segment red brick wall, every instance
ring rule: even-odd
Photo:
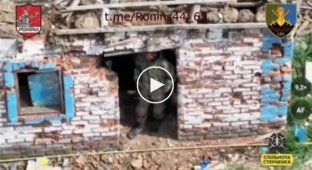
[[[262,44],[263,34],[257,30],[253,30],[256,32],[240,32],[238,37],[232,37],[214,40],[190,40],[178,50],[178,58],[177,71],[179,76],[178,93],[178,133],[179,139],[197,139],[195,140],[210,138],[230,138],[259,135],[265,133],[262,127],[265,123],[260,121],[261,107],[261,76],[257,75],[261,72],[261,64],[263,59]],[[282,124],[286,124],[285,118]]]

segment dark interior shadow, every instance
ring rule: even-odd
[[[20,103],[20,107],[31,107],[33,106],[31,98],[30,90],[28,80],[28,76],[36,73],[34,72],[27,72],[23,73],[18,73],[17,75],[19,91],[19,95],[20,99],[19,98]]]
[[[159,131],[158,133],[152,132],[151,131],[152,126],[151,125],[154,121],[152,114],[149,114],[143,134],[147,134],[151,136],[163,137],[168,138],[176,139],[177,137],[177,109],[175,101],[175,99],[172,99],[177,95],[172,95],[166,102],[165,117],[162,121],[157,124],[159,127]],[[132,127],[135,123],[135,111],[136,105],[139,100],[139,96],[136,94],[131,94],[131,95],[124,92],[120,92],[120,97],[119,95],[120,101],[120,105],[121,123],[122,125]],[[152,113],[152,109],[153,105],[152,103],[149,107],[149,113]]]
[[[120,116],[120,123],[124,126],[132,127],[135,123],[135,109],[138,102],[140,98],[136,90],[136,83],[133,79],[134,70],[135,66],[135,58],[138,54],[132,54],[128,55],[124,55],[105,58],[101,60],[101,66],[106,67],[112,70],[117,73],[119,81],[119,94]],[[160,122],[159,127],[159,133],[154,133],[150,132],[150,126],[153,121],[152,114],[149,114],[143,134],[147,134],[153,136],[168,138],[177,139],[177,117],[176,90],[173,94],[166,102],[165,118]],[[175,66],[176,64],[176,59],[174,51],[170,50],[166,50],[161,52],[163,53],[165,58]],[[151,111],[151,105],[149,109]]]

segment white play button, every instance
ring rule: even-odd
[[[163,85],[164,87],[164,84],[152,78],[150,78],[150,93],[151,93],[156,90],[162,87]]]
[[[149,103],[156,104],[161,103],[165,101],[170,97],[173,92],[174,88],[174,82],[173,78],[167,70],[161,67],[155,66],[151,66],[142,71],[139,75],[137,79],[137,83],[136,85],[138,93],[142,99]],[[152,95],[158,95],[151,92],[153,92],[164,86],[167,85],[171,86],[171,89],[168,95],[167,96],[159,101],[151,101],[149,96]],[[171,80],[170,82],[162,83],[156,80],[155,77],[153,78],[149,75],[149,71],[155,69],[159,69],[169,76]],[[144,90],[142,94],[140,90],[140,80],[143,74],[148,74],[145,76],[148,76],[149,80],[149,94],[146,94],[146,93]],[[147,80],[148,82],[148,79]]]

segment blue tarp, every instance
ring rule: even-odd
[[[307,137],[306,130],[304,128],[300,127],[296,127],[295,130],[295,137],[300,141],[298,142],[303,142],[307,141]]]

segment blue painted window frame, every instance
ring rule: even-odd
[[[16,74],[22,70],[20,69],[24,69],[26,65],[31,65],[32,69],[36,69],[38,72],[43,71],[58,71],[60,80],[62,103],[62,111],[64,114],[64,116],[45,116],[27,120],[25,120],[24,124],[36,124],[40,123],[44,121],[49,121],[52,123],[56,121],[70,120],[74,117],[75,113],[75,104],[74,95],[72,91],[74,83],[72,75],[64,72],[62,68],[58,67],[53,63],[48,63],[42,64],[34,61],[25,63],[25,62],[16,63],[10,62],[6,62],[3,67],[5,72],[4,74],[5,86],[9,89],[13,89],[17,87],[16,84],[18,84],[16,77]],[[17,93],[19,92],[15,90],[6,90],[7,108],[7,112],[9,123],[12,124],[20,123],[19,120],[20,111],[19,110],[19,99]]]
[[[63,78],[62,70],[60,68],[56,68],[54,69],[50,69],[38,70],[28,69],[24,71],[18,71],[14,72],[15,88],[17,92],[17,99],[19,99],[19,94],[20,90],[18,79],[18,75],[19,73],[36,72],[34,73],[39,74],[49,72],[57,72],[57,74],[59,81],[58,80],[59,86],[61,88],[59,88],[61,104],[60,107],[60,113],[65,114],[64,93],[63,82]],[[20,115],[21,111],[20,102],[18,101],[18,112]],[[42,114],[44,114],[43,112]]]

